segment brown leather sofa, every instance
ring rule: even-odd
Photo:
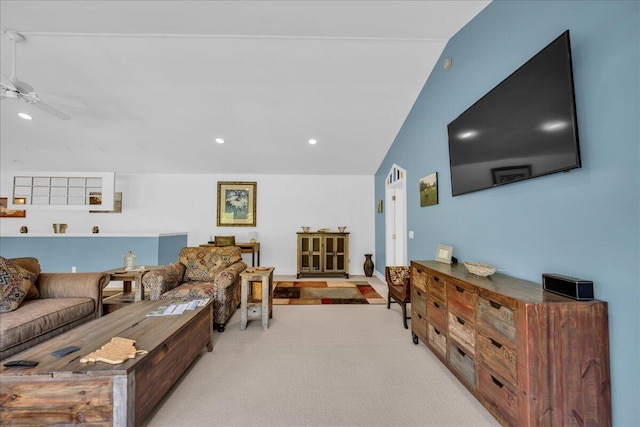
[[[36,258],[18,258],[7,260],[37,275],[35,285],[40,296],[22,301],[18,307],[12,311],[0,313],[0,359],[6,358],[32,346],[88,321],[98,318],[102,315],[102,295],[103,289],[109,282],[109,275],[105,273],[41,273],[40,264]]]

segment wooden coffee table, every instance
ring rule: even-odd
[[[36,360],[40,364],[32,368],[11,368],[0,366],[0,424],[16,424],[42,425],[79,423],[100,426],[138,426],[147,415],[204,348],[212,352],[212,303],[178,315],[146,317],[154,308],[170,303],[166,301],[140,301],[71,330],[6,359],[2,363],[12,360]],[[116,366],[102,362],[83,364],[80,359],[108,342],[115,336],[136,340],[136,348],[149,352]],[[59,358],[49,354],[53,351],[71,345],[80,346],[81,350]]]

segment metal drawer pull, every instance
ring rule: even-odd
[[[465,323],[465,321],[459,317],[456,317],[456,319],[458,322],[459,323],[462,325],[466,324]]]
[[[440,305],[436,302],[434,300],[433,304],[436,308],[440,308]]]
[[[495,309],[499,310],[502,306],[502,305],[493,301],[489,301],[490,305]]]
[[[465,290],[462,288],[458,286],[456,286],[456,290],[461,293],[464,293]]]
[[[432,276],[432,279],[437,282],[439,281],[439,278],[436,276]]]
[[[490,375],[493,382],[496,385],[500,388],[503,388],[504,386],[501,382],[496,379],[493,375]]]
[[[490,339],[491,343],[498,348],[502,348],[503,346],[503,345],[491,338]]]

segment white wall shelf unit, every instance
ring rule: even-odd
[[[109,211],[114,209],[115,173],[111,172],[106,173],[84,172],[32,172],[24,173],[13,174],[12,185],[12,201],[16,198],[21,199],[25,202],[17,206],[10,203],[9,207],[23,209],[27,206],[31,209],[95,210]]]

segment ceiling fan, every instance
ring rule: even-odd
[[[2,30],[2,36],[6,37],[13,42],[13,56],[12,71],[10,77],[3,74],[0,83],[0,96],[1,100],[10,99],[22,100],[28,104],[33,106],[62,120],[69,120],[71,117],[67,114],[57,109],[42,101],[41,96],[43,95],[51,100],[50,102],[78,108],[87,108],[84,104],[80,102],[60,97],[36,93],[32,86],[19,80],[16,75],[16,44],[24,40],[24,36],[13,30]]]

